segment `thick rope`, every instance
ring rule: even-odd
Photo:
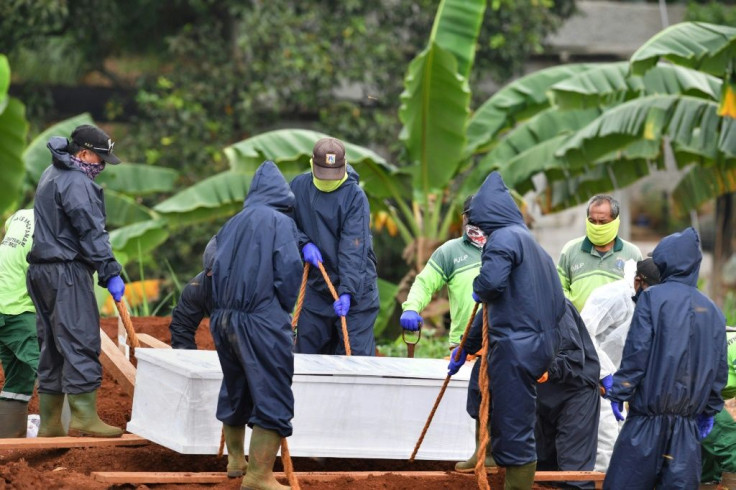
[[[225,441],[224,424],[221,430],[220,441],[217,456],[218,458],[222,457],[224,453]]]
[[[351,351],[347,327],[346,319],[344,316],[340,316],[344,343],[346,354],[347,356],[351,356]],[[319,264],[319,268],[332,295],[336,302],[339,298],[337,292],[334,287],[321,261]]]
[[[445,379],[422,431],[419,438],[409,459],[409,462],[413,462],[426,434],[449,383],[452,376],[448,374]],[[465,344],[471,327],[479,306],[479,303],[475,303],[473,310],[465,329],[455,357],[455,361],[459,360],[460,351],[462,350]]]
[[[292,490],[300,490],[300,488],[296,475],[294,471],[292,462],[286,438],[281,438],[281,457],[284,470],[288,479],[289,485]]]
[[[291,325],[292,325],[292,330],[296,329],[298,322],[299,317],[303,306],[306,290],[310,265],[307,261],[304,266],[304,269],[300,288],[297,301],[294,312]]]
[[[481,392],[480,414],[480,418],[479,422],[480,428],[479,442],[476,456],[477,460],[474,472],[478,482],[478,488],[482,490],[490,490],[487,474],[485,468],[485,457],[486,451],[489,441],[488,422],[490,399],[489,387],[488,364],[487,354],[481,357],[481,364],[479,376],[479,388]],[[483,349],[488,353],[489,335],[489,325],[487,305],[485,302],[483,308]]]
[[[140,346],[136,333],[133,327],[131,319],[128,311],[125,305],[120,301],[115,301],[116,306],[120,317],[122,321],[128,336],[128,345],[133,348],[136,348]]]

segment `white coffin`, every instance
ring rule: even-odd
[[[289,448],[293,456],[318,457],[409,459],[446,376],[447,361],[434,359],[329,356],[296,354],[293,383],[295,414]],[[214,417],[222,376],[216,351],[153,349],[140,348],[135,350],[138,363],[131,421],[127,425],[128,431],[178,452],[188,454],[217,454],[222,424]],[[416,458],[434,460],[463,460],[474,450],[474,422],[465,411],[470,366],[465,365],[451,380]],[[246,450],[250,432],[246,430]]]

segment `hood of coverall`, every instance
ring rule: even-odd
[[[257,169],[251,182],[250,188],[244,203],[244,207],[256,205],[265,205],[284,213],[289,213],[293,210],[295,203],[295,198],[286,180],[279,170],[275,163],[271,161],[265,161]]]
[[[471,201],[468,213],[468,220],[489,235],[496,230],[511,225],[519,225],[526,226],[521,212],[512,197],[498,172],[492,172],[486,179]]]
[[[661,240],[652,253],[652,257],[661,274],[661,282],[680,282],[696,288],[702,256],[699,237],[694,228],[690,227],[681,232],[670,235]]]

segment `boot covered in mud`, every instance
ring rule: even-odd
[[[475,450],[468,460],[456,463],[455,467],[455,471],[462,473],[473,473],[477,462],[477,454],[480,443],[480,423],[476,418],[475,439]],[[486,448],[484,464],[487,472],[491,467],[492,468],[497,466],[491,454],[491,446],[490,439]]]
[[[505,483],[504,490],[530,490],[533,485],[537,462],[535,461],[526,465],[514,466],[510,466],[506,467]]]
[[[28,403],[23,401],[0,399],[0,438],[19,438],[26,437],[27,429],[27,423]]]
[[[287,490],[291,487],[282,485],[276,480],[273,474],[273,468],[277,453],[279,449],[281,441],[281,437],[276,431],[268,430],[258,426],[254,426],[250,441],[248,466],[245,476],[242,481],[241,490]]]
[[[64,404],[65,395],[62,393],[39,393],[40,426],[37,437],[61,437],[68,436],[62,424],[62,412]]]
[[[245,458],[244,451],[245,426],[230,426],[223,423],[223,430],[228,454],[227,477],[232,478],[242,477],[245,473],[248,464]]]
[[[97,397],[97,390],[91,392],[73,395],[69,394],[68,396],[71,413],[71,421],[69,427],[69,436],[118,437],[123,435],[123,430],[117,427],[104,423],[99,417],[97,413],[96,401]]]

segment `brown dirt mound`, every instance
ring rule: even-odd
[[[140,447],[119,447],[64,449],[0,450],[0,489],[64,489],[151,488],[145,485],[110,485],[95,481],[89,474],[94,471],[168,471],[211,472],[224,471],[227,461],[224,457],[179,454],[163,447],[151,443]],[[468,489],[470,481],[467,476],[452,473],[452,462],[436,461],[418,461],[412,464],[407,461],[325,458],[327,459],[294,458],[294,467],[297,472],[320,471],[419,471],[447,471],[446,477],[423,480],[419,474],[415,477],[391,474],[360,479],[347,478],[338,482],[300,482],[303,489],[333,489],[349,487],[358,490],[414,489],[418,488],[455,490]],[[104,421],[123,428],[131,418],[132,399],[125,394],[109,374],[103,372],[103,380],[98,399],[98,410]],[[166,343],[170,343],[169,318],[159,317],[138,317],[132,319],[136,332],[149,334]],[[239,479],[233,479],[216,485],[152,485],[157,489],[209,488],[220,489],[239,489]],[[198,330],[196,340],[199,348],[214,350],[214,345],[209,330],[209,322],[205,319]],[[117,318],[102,319],[102,328],[115,342],[117,338]],[[35,394],[30,404],[30,413],[38,413],[38,400]],[[492,488],[501,488],[501,478],[496,476],[491,479]],[[282,471],[281,464],[277,461],[275,471]],[[4,376],[0,370],[0,384],[4,382]]]

